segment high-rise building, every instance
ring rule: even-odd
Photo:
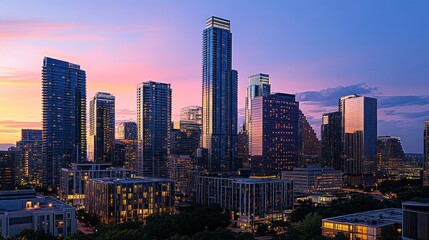
[[[244,125],[243,128],[241,128],[237,136],[237,153],[238,157],[239,167],[243,167],[248,168],[250,167],[249,162],[249,149],[248,151],[249,143],[249,139],[248,134],[245,132]]]
[[[341,141],[342,133],[342,121],[341,112],[332,112],[323,114],[322,120],[321,131],[321,166],[326,167],[331,167],[337,170],[343,171],[344,167],[342,159],[342,139]]]
[[[379,136],[377,139],[377,169],[381,174],[389,176],[390,175],[397,175],[405,166],[405,154],[402,146],[400,137],[384,136]]]
[[[60,182],[60,169],[64,167],[68,167],[72,162],[85,161],[87,156],[86,121],[86,74],[84,70],[80,69],[79,65],[47,57],[45,56],[42,71],[42,94],[43,130],[42,155],[44,172],[43,175],[43,183],[47,186],[57,186]]]
[[[291,170],[295,167],[299,167],[299,104],[295,99],[295,95],[280,93],[276,93],[255,98],[251,101],[252,107],[252,115],[250,125],[252,130],[251,141],[252,146],[251,157],[251,166],[254,170],[278,172],[285,170]]]
[[[118,135],[117,139],[130,140],[137,140],[137,124],[134,122],[123,122],[119,124],[118,129]]]
[[[18,168],[16,164],[18,162],[19,158],[19,151],[16,151],[16,148],[12,147],[10,147],[8,151],[0,151],[0,189],[8,189],[13,188],[16,182],[16,179]]]
[[[170,137],[171,113],[172,91],[169,84],[150,81],[138,84],[137,93],[137,117],[138,139],[138,147],[137,170],[139,176],[150,177],[160,177],[165,178],[168,176],[167,165],[167,159],[169,151]]]
[[[423,155],[424,155],[423,166],[424,170],[423,175],[423,183],[425,186],[429,186],[429,121],[425,121],[424,124],[424,134],[423,132],[424,139],[423,144],[424,142]]]
[[[21,129],[21,140],[16,143],[17,147],[20,153],[20,160],[18,165],[19,183],[28,183],[36,185],[41,185],[42,183],[43,170],[42,157],[42,130],[28,129]]]
[[[105,163],[114,161],[115,135],[115,97],[109,93],[103,92],[98,92],[93,98],[90,102],[90,128],[89,132],[88,157],[89,161],[94,162],[103,162]]]
[[[199,132],[198,130],[189,130],[185,132],[180,130],[174,129],[170,131],[170,154],[177,155],[188,155],[194,158],[197,149],[199,145],[199,141],[200,137]]]
[[[202,130],[202,124],[203,120],[202,115],[202,107],[196,106],[188,106],[190,107],[185,107],[181,109],[180,122],[180,127],[181,131],[192,130]]]
[[[208,169],[214,171],[228,171],[237,169],[237,94],[237,80],[238,76],[237,71],[232,70],[232,34],[230,31],[230,21],[228,20],[216,17],[210,17],[206,22],[206,28],[203,32],[202,93],[203,120],[202,143],[202,147],[208,149]]]
[[[372,186],[375,182],[377,146],[377,99],[373,98],[356,95],[350,95],[341,98],[339,102],[339,108],[342,114],[342,122],[343,130],[342,134],[344,165],[344,174],[346,182],[351,185]]]
[[[300,153],[301,161],[300,165],[303,167],[309,165],[315,164],[315,163],[319,164],[320,150],[320,142],[316,135],[316,134],[303,112],[299,109],[299,131]]]
[[[403,202],[402,205],[403,218],[402,219],[402,240],[416,240],[429,239],[429,203],[425,202]]]

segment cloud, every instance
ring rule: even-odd
[[[6,120],[0,120],[0,131],[3,131],[3,129],[6,129],[7,132],[7,128],[17,128],[21,129],[36,128],[41,128],[41,122],[22,121]]]
[[[378,102],[378,108],[388,108],[402,106],[414,106],[412,105],[421,106],[428,105],[429,103],[429,96],[414,96],[410,95],[408,96],[382,96],[378,97],[379,101]]]

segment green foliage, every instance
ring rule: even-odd
[[[379,187],[379,191],[383,194],[393,193],[397,193],[402,191],[410,187],[420,187],[424,184],[423,183],[421,179],[416,180],[412,179],[403,179],[399,180],[387,180],[382,182]]]
[[[305,217],[303,221],[298,224],[297,229],[300,234],[302,240],[303,239],[312,239],[314,235],[315,236],[320,236],[321,234],[321,228],[322,216],[321,216],[317,213],[310,213]]]
[[[26,229],[24,230],[16,236],[15,237],[16,239],[35,240],[55,240],[58,239],[51,234],[46,233],[42,230],[35,231],[31,229]]]

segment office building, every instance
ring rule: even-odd
[[[332,194],[342,191],[342,171],[331,168],[323,168],[319,166],[314,165],[303,168],[294,168],[293,171],[282,171],[281,175],[282,179],[293,180],[294,186],[294,192],[298,193],[311,194],[319,193]]]
[[[43,180],[43,185],[55,187],[59,185],[60,179],[60,168],[67,167],[72,163],[82,161],[86,161],[87,156],[86,121],[86,75],[84,70],[80,69],[79,65],[47,57],[45,56],[42,71],[42,123],[43,127],[42,144]]]
[[[377,139],[377,169],[379,177],[388,178],[399,175],[406,166],[405,159],[405,154],[402,146],[400,137],[384,136],[379,136]]]
[[[243,128],[241,128],[237,136],[237,151],[238,161],[239,167],[243,167],[250,168],[249,156],[249,139],[248,134],[245,130],[243,125]]]
[[[198,131],[201,135],[202,128],[202,124],[203,120],[202,115],[202,107],[198,106],[188,106],[190,107],[185,107],[181,109],[180,120],[179,127],[181,131],[185,132],[191,130]]]
[[[16,146],[19,150],[20,158],[18,165],[18,173],[19,177],[17,178],[19,184],[25,184],[27,183],[39,186],[42,184],[43,169],[42,158],[42,130],[28,129],[21,129],[21,140],[17,142]]]
[[[299,165],[299,104],[295,99],[295,95],[280,93],[276,93],[254,98],[251,103],[252,107],[251,128],[252,132],[251,137],[251,168],[256,171],[261,171],[277,173],[283,170],[291,170]]]
[[[104,178],[90,179],[86,187],[87,195],[85,199],[85,211],[99,217],[102,223],[109,224],[113,224],[134,221],[144,222],[149,215],[166,213],[171,214],[175,213],[174,200],[174,185],[173,181],[169,179],[149,178],[139,178]]]
[[[109,93],[103,92],[98,92],[90,102],[90,125],[89,129],[88,152],[88,161],[100,163],[113,162],[114,158],[115,138],[115,97]]]
[[[137,170],[139,176],[150,177],[158,177],[165,178],[168,176],[167,165],[167,156],[169,152],[170,136],[171,113],[172,91],[169,84],[148,81],[138,85],[137,92],[137,118],[138,140],[138,147]]]
[[[175,191],[181,193],[186,194],[190,193],[189,188],[189,183],[190,171],[193,166],[194,166],[193,159],[188,155],[169,155],[168,160],[168,168],[169,178],[173,180],[174,181]]]
[[[332,112],[323,114],[322,120],[321,131],[321,166],[326,167],[331,167],[337,170],[344,171],[344,165],[342,159],[342,117],[341,112]]]
[[[403,216],[402,223],[402,228],[403,226],[402,233],[403,233],[402,238],[404,240],[416,240],[429,239],[429,203],[413,202],[403,202],[402,205]]]
[[[300,166],[303,167],[313,164],[318,164],[320,160],[320,152],[321,148],[319,139],[317,138],[316,134],[303,112],[299,109],[299,137],[300,149],[299,151],[301,160],[300,161]]]
[[[185,132],[181,131],[182,130],[172,129],[170,135],[170,154],[177,155],[187,155],[192,156],[193,159],[194,157],[197,149],[199,145],[200,135],[198,130],[194,131],[195,130],[189,130]]]
[[[402,210],[397,208],[387,208],[385,209],[363,212],[323,219],[322,220],[322,236],[328,238],[334,238],[337,234],[341,233],[348,239],[357,239],[376,240],[381,239],[382,233],[387,229],[393,229],[397,234],[397,239],[399,239],[401,235],[400,233],[402,228]]]
[[[118,135],[117,139],[126,140],[137,140],[137,124],[134,122],[123,122],[119,124],[118,129]]]
[[[269,178],[250,178],[230,177],[208,176],[196,176],[196,203],[202,205],[218,204],[223,208],[231,211],[231,220],[242,228],[247,228],[254,229],[255,224],[260,223],[266,223],[273,220],[284,220],[286,215],[286,211],[293,208],[293,189],[292,182],[288,180]]]
[[[65,202],[73,206],[80,207],[84,206],[85,192],[85,186],[90,179],[97,178],[124,178],[135,177],[136,172],[132,170],[122,168],[112,167],[112,164],[108,163],[84,163],[80,164],[72,164],[70,168],[61,168],[61,181],[59,194],[60,200]]]
[[[429,186],[429,121],[425,121],[424,124],[424,129],[423,138],[424,136],[423,144],[424,142],[423,151],[424,158],[423,161],[423,170],[424,168],[423,177],[423,183],[425,186]]]
[[[18,174],[18,168],[16,164],[19,160],[20,156],[19,155],[19,151],[17,151],[15,147],[10,147],[8,151],[0,151],[0,189],[9,189],[13,188],[15,184],[19,184],[16,181],[16,177]]]
[[[202,66],[203,70],[202,79],[202,99],[203,115],[202,147],[208,149],[208,163],[206,164],[211,171],[229,171],[237,169],[237,94],[238,89],[237,80],[238,76],[237,71],[232,70],[232,34],[230,30],[230,21],[216,17],[210,17],[206,22],[206,28],[203,32],[203,49]]]
[[[344,172],[345,180],[349,185],[366,187],[371,186],[375,183],[376,162],[377,152],[377,99],[355,95],[350,95],[340,98],[339,108],[342,114],[342,127],[343,125],[342,139],[344,162]]]
[[[34,190],[10,190],[6,191],[0,191],[0,236],[8,239],[14,237],[25,230],[43,231],[54,236],[65,237],[72,235],[77,232],[76,212],[75,208],[59,201],[52,197],[44,196],[37,196]]]

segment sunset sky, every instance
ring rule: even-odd
[[[329,0],[321,1],[162,1],[76,1],[5,1],[0,5],[0,144],[14,144],[20,137],[20,128],[41,128],[41,69],[44,55],[78,64],[87,72],[87,102],[98,91],[107,91],[116,96],[116,121],[136,120],[136,87],[138,83],[149,80],[171,83],[173,91],[173,115],[176,119],[181,107],[192,105],[201,105],[201,63],[202,33],[207,18],[213,15],[231,20],[231,29],[233,36],[233,68],[239,71],[239,116],[243,119],[244,99],[248,76],[260,72],[269,73],[273,92],[296,93],[301,107],[319,136],[322,113],[337,110],[338,97],[355,93],[378,98],[378,135],[389,135],[401,137],[406,152],[422,153],[423,121],[429,120],[429,2],[425,0],[403,1],[396,0],[374,1],[370,0],[358,1]]]

